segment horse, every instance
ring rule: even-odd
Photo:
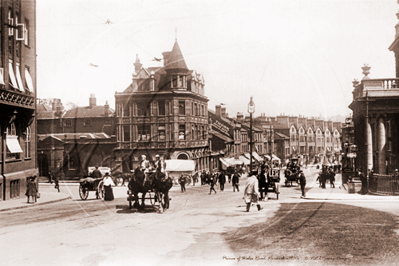
[[[156,195],[156,199],[159,203],[159,212],[162,213],[164,209],[168,209],[169,207],[169,191],[173,186],[173,182],[172,178],[168,177],[163,173],[162,172],[157,170],[153,175],[154,175],[154,180],[153,178],[154,186],[154,190]]]
[[[159,203],[159,212],[163,212],[163,208],[168,209],[169,207],[169,196],[168,194],[173,185],[173,180],[165,175],[165,174],[158,171],[154,173],[148,173],[147,176],[148,178],[146,179],[144,174],[139,167],[135,171],[132,177],[129,182],[128,187],[132,192],[136,200],[134,204],[135,208],[141,207],[143,209],[145,206],[145,196],[148,191],[153,190],[155,194],[155,198]],[[138,193],[142,193],[142,204],[139,206],[138,199]]]
[[[145,206],[145,197],[146,193],[154,188],[154,181],[153,183],[154,176],[152,175],[148,175],[148,179],[144,178],[146,177],[144,172],[139,168],[141,167],[137,167],[128,184],[128,189],[133,192],[131,193],[135,196],[134,197],[136,200],[133,207],[137,208],[141,207],[143,210]],[[138,193],[142,193],[142,203],[143,204],[139,205],[138,198]]]

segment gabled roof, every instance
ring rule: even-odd
[[[54,111],[41,111],[39,112],[38,110],[37,114],[37,118],[38,120],[49,119],[53,119],[60,118],[55,115],[56,112]]]
[[[167,63],[165,67],[167,69],[181,69],[188,70],[188,69],[181,51],[176,39],[173,48],[169,57],[167,60]]]
[[[210,130],[209,133],[216,136],[217,137],[223,140],[227,143],[229,143],[234,142],[234,140],[224,134],[221,133],[215,130]]]
[[[50,108],[43,104],[37,104],[37,109],[36,107],[37,113],[37,119],[54,119],[58,117],[55,115],[56,111],[54,111]]]
[[[104,113],[105,107],[103,106],[95,106],[91,107],[87,106],[88,107],[78,107],[68,110],[63,117],[64,118],[90,118],[101,117],[105,117],[105,111]],[[108,117],[113,116],[114,112],[114,110],[108,107]]]
[[[261,131],[261,132],[264,130],[256,126],[252,125],[252,130],[255,131]],[[240,123],[248,130],[250,130],[250,124],[249,124],[245,122],[244,123]]]
[[[283,134],[279,132],[274,132],[274,135],[275,139],[291,139],[289,137],[284,134]]]

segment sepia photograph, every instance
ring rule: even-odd
[[[0,0],[1,39],[0,82],[0,265],[27,266],[220,265],[396,265],[399,260],[399,64],[399,0],[112,0]]]

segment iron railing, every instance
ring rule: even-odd
[[[399,195],[399,176],[395,175],[394,175],[393,175],[372,174],[369,178],[369,192],[378,194],[389,195]]]

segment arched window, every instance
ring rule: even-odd
[[[183,154],[178,155],[177,159],[188,160],[188,156],[187,155],[182,153]]]

